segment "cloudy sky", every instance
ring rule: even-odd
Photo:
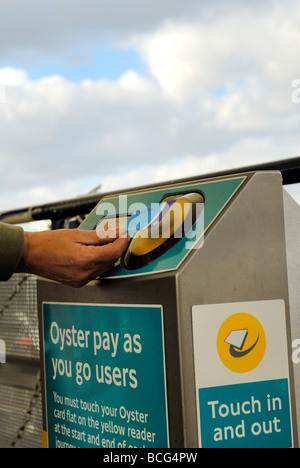
[[[0,211],[59,200],[83,194],[102,183],[103,191],[107,191],[299,156],[300,152],[300,90],[294,99],[300,77],[300,3],[296,0],[247,0],[50,0],[0,0]],[[300,203],[299,185],[290,190]]]

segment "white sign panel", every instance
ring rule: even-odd
[[[290,400],[288,353],[286,327],[285,302],[282,300],[194,306],[192,310],[195,365],[196,394],[198,417],[199,443],[200,447],[289,447],[293,445]]]

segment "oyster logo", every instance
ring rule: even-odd
[[[238,313],[227,318],[220,328],[217,339],[217,348],[219,356],[223,364],[230,370],[237,373],[246,373],[251,371],[259,365],[264,356],[266,348],[266,338],[264,330],[259,321],[252,315],[244,313]]]

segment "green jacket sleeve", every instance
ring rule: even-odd
[[[25,236],[22,228],[6,224],[0,223],[0,281],[7,281],[13,274],[16,270],[21,259],[22,253],[23,252]]]

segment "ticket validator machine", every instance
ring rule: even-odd
[[[104,278],[77,290],[50,281],[38,280],[38,290],[43,372],[44,445],[50,447],[145,448],[244,447],[289,447],[297,445],[296,415],[291,350],[290,323],[282,185],[281,174],[276,172],[260,172],[208,179],[193,180],[144,188],[105,196],[79,229],[104,231],[112,225],[122,226],[130,240],[128,248],[114,269]]]

